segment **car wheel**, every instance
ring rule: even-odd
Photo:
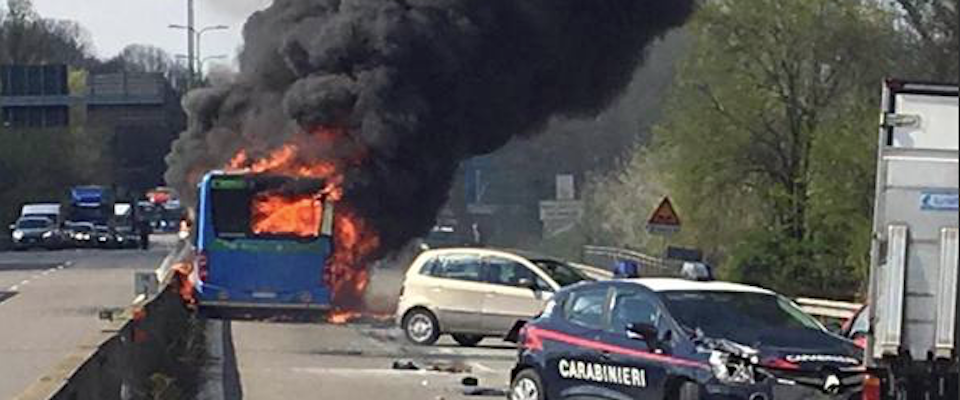
[[[541,378],[535,370],[531,369],[525,369],[515,376],[511,385],[510,395],[509,400],[545,400],[545,395]]]
[[[439,325],[435,316],[430,312],[424,309],[416,309],[408,313],[403,320],[403,329],[408,340],[414,344],[428,346],[434,344],[438,339],[440,335]]]
[[[691,382],[684,382],[680,387],[678,393],[678,400],[701,400],[701,388],[698,384]]]
[[[452,336],[455,341],[460,345],[466,347],[473,347],[483,340],[483,337],[479,335],[461,334],[453,334]]]

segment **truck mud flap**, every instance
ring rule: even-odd
[[[906,225],[890,225],[888,228],[889,248],[882,278],[885,297],[881,310],[884,315],[878,327],[877,338],[878,348],[877,353],[884,356],[897,356],[902,343],[904,298],[905,292],[905,272],[909,231]]]
[[[958,246],[960,242],[958,228],[946,228],[941,231],[941,245],[937,319],[934,355],[938,358],[947,359],[952,358],[956,343],[957,308],[958,262]]]

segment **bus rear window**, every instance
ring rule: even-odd
[[[323,218],[322,201],[316,195],[319,191],[319,182],[305,185],[303,181],[277,178],[249,178],[244,180],[235,178],[214,181],[211,186],[211,203],[214,228],[217,236],[223,238],[268,237],[279,237],[313,238],[319,236]]]
[[[299,195],[289,195],[282,193],[269,191],[258,193],[254,196],[251,206],[252,215],[251,220],[251,230],[257,235],[272,235],[306,237],[315,237],[319,236],[322,214],[322,204],[313,194]]]

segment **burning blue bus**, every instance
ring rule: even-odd
[[[331,305],[332,293],[322,276],[333,251],[333,203],[324,192],[324,180],[253,174],[213,172],[206,175],[200,183],[194,236],[196,253],[195,270],[195,297],[201,310],[214,315],[231,310],[328,310]]]

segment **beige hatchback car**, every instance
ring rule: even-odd
[[[541,312],[545,304],[559,288],[582,281],[593,279],[561,260],[519,252],[472,248],[451,248],[425,251],[416,258],[408,270],[401,292],[396,319],[410,342],[421,345],[432,345],[443,334],[451,334],[456,342],[464,346],[475,346],[485,337],[504,337],[517,321],[529,319]]]

